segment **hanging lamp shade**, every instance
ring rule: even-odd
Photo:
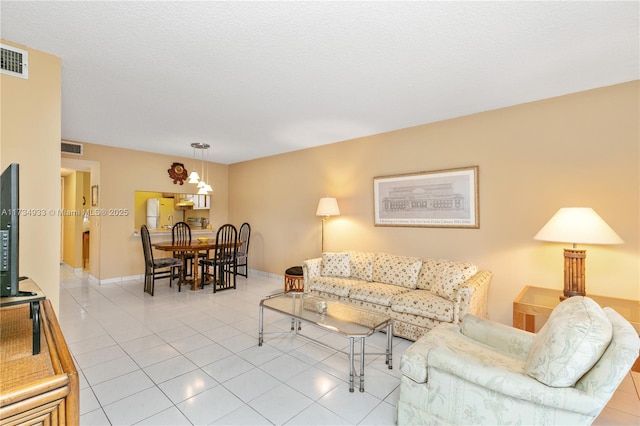
[[[191,172],[188,178],[188,183],[196,184],[198,183],[200,178],[197,172],[195,170]]]

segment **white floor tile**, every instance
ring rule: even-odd
[[[213,425],[238,426],[245,426],[249,425],[254,426],[270,426],[273,424],[270,422],[248,405],[244,405],[223,417],[211,423]]]
[[[92,386],[137,370],[140,368],[132,359],[127,356],[85,369],[82,370],[89,384]]]
[[[264,371],[268,371],[271,375],[283,382],[287,382],[291,378],[310,368],[310,365],[288,354],[284,354],[260,366]]]
[[[80,368],[85,369],[98,365],[98,366],[110,361],[126,357],[127,355],[119,345],[113,345],[112,346],[106,347],[91,351],[86,351],[80,354],[74,354],[75,358]]]
[[[172,402],[156,387],[153,387],[103,407],[106,414],[110,421],[114,425],[131,425],[154,415],[173,406]]]
[[[304,426],[327,425],[350,425],[351,423],[339,416],[320,404],[314,403],[298,414],[285,424],[293,426]]]
[[[79,391],[80,399],[80,407],[79,411],[81,415],[88,413],[100,408],[100,404],[96,397],[91,388],[87,387]]]
[[[192,424],[184,415],[179,409],[174,406],[167,409],[136,424],[136,425],[157,426],[191,426]]]
[[[198,333],[196,334],[176,340],[171,342],[171,346],[172,346],[181,353],[184,354],[213,344],[213,341]]]
[[[248,402],[269,390],[279,385],[281,382],[270,375],[257,368],[255,368],[240,375],[230,379],[224,383],[224,387],[226,388],[245,402]]]
[[[318,403],[332,411],[353,424],[357,424],[363,420],[381,401],[381,400],[366,392],[358,392],[357,385],[353,392],[349,392],[349,387],[347,383],[338,386],[319,399]]]
[[[215,387],[188,399],[176,405],[184,415],[195,425],[209,424],[220,418],[225,416],[242,406],[243,402],[229,391],[221,385]]]
[[[248,362],[236,355],[232,355],[202,367],[202,369],[219,382],[223,383],[228,380],[254,368],[254,366]]]
[[[141,370],[138,370],[124,375],[95,385],[92,388],[98,400],[102,406],[107,405],[146,389],[154,387],[154,384],[148,376]]]
[[[217,381],[200,369],[197,369],[161,383],[158,387],[176,404],[194,396],[218,385]]]
[[[336,387],[344,383],[336,377],[324,371],[314,367],[312,367],[286,381],[288,385],[315,401]]]
[[[390,426],[395,425],[395,405],[390,404],[385,402],[381,402],[369,415],[368,414],[360,424],[370,426]]]
[[[313,403],[313,401],[285,384],[280,385],[266,392],[248,403],[249,405],[268,420],[275,424],[283,424],[287,422]]]
[[[83,426],[112,426],[102,408],[99,408],[95,410],[80,416],[80,424]]]
[[[120,345],[127,353],[131,355],[141,351],[147,350],[152,348],[166,344],[166,342],[158,336],[154,334],[154,335],[147,336],[120,344]]]
[[[158,346],[154,346],[147,349],[136,352],[129,356],[142,368],[165,361],[181,355],[174,347],[167,343],[163,344]]]
[[[283,352],[273,347],[268,345],[258,346],[256,342],[256,345],[250,347],[238,353],[238,355],[252,364],[256,366],[259,366],[274,359],[275,358],[282,355]]]
[[[197,369],[197,366],[183,356],[181,355],[149,366],[143,369],[155,383],[159,384],[171,379],[175,378],[190,371]]]
[[[185,356],[199,367],[207,365],[233,355],[233,353],[220,345],[216,343],[214,343],[207,346],[191,352],[186,353]]]

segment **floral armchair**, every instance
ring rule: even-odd
[[[591,424],[607,403],[637,358],[640,347],[640,339],[635,329],[615,311],[609,308],[602,309],[589,297],[572,297],[559,304],[538,334],[534,334],[470,315],[464,317],[461,325],[441,324],[410,346],[401,358],[400,367],[402,374],[399,400],[397,408],[397,421],[399,425],[456,424]]]

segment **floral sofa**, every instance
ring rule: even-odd
[[[489,284],[492,275],[490,271],[481,271],[472,263],[401,256],[386,254],[348,251],[339,253],[323,253],[322,257],[303,261],[304,291],[327,299],[341,302],[388,314],[393,320],[394,334],[415,341],[441,322],[457,324],[467,312],[480,317],[487,317],[487,301]]]
[[[470,315],[465,316],[460,325],[442,324],[414,343],[404,353],[399,364],[402,375],[397,412],[397,425],[492,425],[505,424],[566,425],[591,424],[607,403],[630,369],[638,355],[640,340],[633,326],[611,308],[600,308],[597,303],[587,297],[574,296],[560,303],[554,310],[538,335]]]

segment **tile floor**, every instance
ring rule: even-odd
[[[398,396],[400,356],[412,342],[394,337],[393,370],[387,369],[382,356],[367,356],[365,392],[348,393],[348,365],[346,356],[289,335],[265,335],[265,345],[257,347],[258,303],[264,296],[281,291],[283,281],[255,275],[238,279],[238,288],[214,294],[209,290],[192,292],[184,288],[180,294],[163,280],[157,283],[154,297],[144,294],[141,281],[134,280],[115,284],[90,285],[85,276],[74,274],[63,266],[59,322],[80,373],[80,403],[81,425],[205,425],[393,425],[394,409]],[[600,425],[640,425],[640,372],[628,376],[595,424]],[[306,326],[305,332],[333,346],[344,349],[348,341],[344,338]],[[265,310],[265,330],[290,330],[290,320]],[[369,351],[382,352],[386,343],[386,335],[378,333],[367,340]]]

